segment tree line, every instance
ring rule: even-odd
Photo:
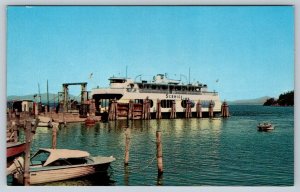
[[[278,99],[272,98],[267,99],[265,103],[262,105],[267,106],[294,106],[294,91],[290,91],[282,94],[281,93]]]

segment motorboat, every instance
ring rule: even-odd
[[[92,157],[88,152],[79,150],[59,149],[52,149],[40,148],[30,159],[30,165],[29,169],[30,179],[30,184],[38,184],[71,179],[85,176],[101,172],[106,172],[109,167],[110,163],[116,160],[113,156],[107,157],[100,156]],[[13,174],[18,183],[22,183],[23,179],[23,173],[19,170],[24,170],[24,159],[20,157],[14,161],[13,165],[7,169],[7,174]]]
[[[273,130],[274,128],[274,126],[270,123],[265,122],[263,123],[259,123],[257,126],[258,130],[260,131],[264,131]]]

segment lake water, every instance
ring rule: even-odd
[[[117,160],[112,163],[108,174],[104,174],[61,182],[49,183],[45,185],[79,185],[150,186],[154,185],[173,186],[290,186],[294,184],[294,107],[237,106],[230,106],[231,117],[227,119],[218,118],[210,119],[179,119],[145,120],[123,121],[104,123],[99,123],[92,127],[87,127],[83,124],[78,123],[69,125],[59,130],[57,140],[57,147],[62,148],[86,150],[92,155],[114,156]],[[32,144],[33,153],[39,148],[47,148],[51,147],[52,130],[39,127]],[[162,177],[157,177],[156,146],[156,129],[162,130],[163,160],[164,173]],[[125,136],[124,131],[126,127],[131,128],[131,137],[129,165],[124,169]],[[263,121],[270,121],[276,127],[272,132],[259,132],[256,128],[257,124]],[[9,178],[8,185],[12,184]]]

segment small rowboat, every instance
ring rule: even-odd
[[[265,123],[267,122],[258,124],[257,128],[258,128],[259,131],[267,131],[275,129],[274,128],[274,126],[270,123]]]
[[[25,143],[17,142],[8,142],[7,145],[7,158],[11,158],[19,155],[25,151],[26,144]]]

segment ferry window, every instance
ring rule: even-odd
[[[149,100],[150,104],[150,108],[154,107],[153,106],[153,100]]]
[[[171,108],[172,106],[172,102],[175,100],[161,100],[161,107],[164,108]]]
[[[207,101],[201,101],[201,107],[208,108],[211,101],[205,100]],[[215,106],[215,102],[213,101],[212,100],[213,106]]]
[[[135,98],[134,103],[143,104],[143,99],[136,99]]]
[[[109,105],[109,99],[100,99],[99,103],[99,107],[104,108],[104,107],[108,107]]]
[[[152,85],[152,89],[156,89],[156,86],[154,85]]]
[[[141,90],[143,87],[143,85],[142,84],[138,84],[138,86]]]
[[[189,100],[182,100],[181,105],[183,108],[186,108],[187,105],[187,101]],[[194,108],[195,104],[195,102],[191,100],[190,103],[191,101],[191,108]]]
[[[124,83],[126,81],[122,79],[112,79],[111,78],[110,83]]]
[[[162,86],[162,89],[165,90],[167,89],[167,86]]]

